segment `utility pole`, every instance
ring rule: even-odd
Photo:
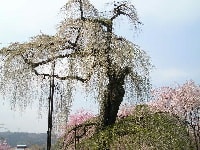
[[[51,71],[50,82],[49,92],[48,103],[48,124],[47,139],[47,150],[50,150],[51,148],[51,140],[52,126],[53,126],[52,123],[53,107],[53,102],[54,90],[55,86],[54,82],[54,78],[55,64],[55,60],[52,65],[52,71],[51,69],[52,73]]]

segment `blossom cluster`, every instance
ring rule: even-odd
[[[95,116],[92,112],[89,112],[83,109],[79,110],[75,113],[70,115],[69,116],[69,120],[67,124],[68,127],[72,126],[79,125],[92,118]]]
[[[189,81],[185,83],[186,84],[176,86],[175,88],[169,87],[163,87],[156,89],[155,88],[152,92],[153,96],[153,100],[148,103],[148,104],[153,111],[161,111],[166,112],[177,115],[184,118],[187,114],[188,113],[200,107],[200,86],[195,84],[193,81]]]
[[[121,106],[119,110],[117,115],[119,119],[120,118],[123,118],[131,115],[133,112],[135,108],[135,106],[127,104],[123,104],[125,105]]]

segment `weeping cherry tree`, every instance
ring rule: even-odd
[[[150,86],[149,77],[149,72],[151,68],[151,64],[148,55],[136,45],[121,36],[119,36],[114,32],[116,27],[114,23],[120,17],[127,17],[134,30],[137,29],[140,24],[135,8],[132,4],[126,1],[112,2],[112,10],[101,13],[87,0],[69,0],[61,9],[64,14],[64,18],[57,27],[57,33],[53,36],[41,34],[31,38],[30,41],[23,43],[14,43],[7,47],[1,49],[0,54],[2,63],[1,72],[1,80],[0,89],[2,93],[11,99],[11,103],[13,107],[20,106],[20,108],[24,108],[31,104],[35,100],[39,99],[40,105],[47,104],[49,85],[49,81],[52,76],[55,80],[54,108],[55,120],[61,116],[66,118],[68,113],[68,109],[71,104],[74,97],[74,93],[79,87],[80,82],[88,93],[94,93],[94,99],[99,102],[100,108],[100,126],[103,127],[114,124],[116,120],[117,113],[126,93],[129,100],[145,101],[148,98]]]

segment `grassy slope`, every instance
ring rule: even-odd
[[[170,115],[166,113],[151,113],[146,109],[140,109],[144,107],[138,107],[133,115],[130,116],[123,119],[118,120],[116,124],[103,130],[98,133],[94,134],[92,138],[82,141],[79,145],[79,149],[89,149],[93,150],[98,149],[115,149],[145,150],[191,150],[196,149],[191,145],[193,145],[190,137],[188,136],[187,131],[183,123],[177,118]]]

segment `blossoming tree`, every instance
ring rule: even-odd
[[[195,139],[197,148],[198,150],[200,147],[200,97],[200,86],[196,84],[192,81],[189,81],[182,85],[178,85],[178,86],[174,88],[170,87],[162,87],[158,89],[153,90],[153,101],[152,101],[148,103],[152,111],[158,111],[167,112],[177,116],[184,120],[188,126],[189,132],[192,133]]]
[[[165,111],[170,113],[175,114],[183,118],[185,118],[188,112],[189,112],[200,107],[200,86],[195,84],[193,81],[189,81],[182,85],[178,85],[178,86],[174,88],[170,87],[162,87],[158,89],[153,90],[153,101],[149,102],[149,105],[155,110],[161,111]]]
[[[137,97],[138,100],[143,100],[147,97],[150,86],[149,79],[149,71],[151,67],[148,55],[136,45],[122,37],[115,34],[114,29],[115,29],[114,22],[120,16],[127,17],[135,29],[140,23],[134,6],[126,1],[116,2],[112,3],[113,9],[103,14],[98,11],[88,0],[69,0],[62,9],[65,15],[64,20],[59,24],[57,32],[54,36],[43,34],[33,37],[29,42],[21,43],[14,43],[0,51],[3,62],[1,86],[0,90],[6,95],[11,97],[13,106],[18,103],[21,107],[25,107],[31,103],[31,100],[40,99],[41,105],[47,97],[49,80],[52,76],[55,80],[53,92],[55,92],[54,97],[54,102],[57,107],[54,111],[58,113],[65,112],[65,116],[70,105],[73,99],[73,91],[79,89],[78,82],[82,84],[87,91],[96,93],[96,98],[100,105],[101,126],[104,127],[113,124],[116,119],[119,107],[124,97],[125,91],[129,93],[129,97]]]

